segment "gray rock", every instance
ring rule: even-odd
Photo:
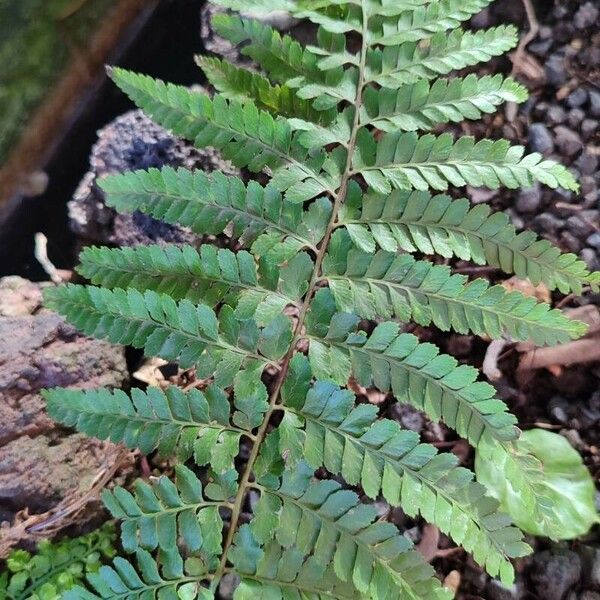
[[[590,235],[594,232],[594,228],[592,224],[589,220],[583,218],[579,215],[573,215],[566,220],[566,225],[569,231],[574,235],[583,239]]]
[[[539,208],[541,204],[542,195],[540,183],[536,182],[532,187],[520,190],[517,196],[516,207],[517,211],[521,212],[530,213],[536,212]]]
[[[583,245],[579,238],[574,235],[568,231],[563,231],[560,238],[561,246],[563,246],[571,252],[576,253],[580,251]]]
[[[591,586],[600,589],[600,549],[594,549],[592,555],[591,554],[590,568],[588,572],[589,579]]]
[[[588,141],[593,135],[598,127],[598,121],[594,119],[584,119],[581,125],[580,129],[583,140]]]
[[[567,81],[567,75],[564,55],[561,53],[555,53],[549,57],[545,64],[545,69],[546,77],[549,83],[556,88],[560,87]]]
[[[560,124],[564,122],[566,118],[566,113],[564,109],[559,105],[553,105],[549,107],[546,113],[546,121],[552,125],[556,125]]]
[[[573,23],[577,29],[585,29],[594,25],[597,24],[600,11],[594,2],[589,1],[578,8],[574,16]]]
[[[563,222],[559,219],[550,213],[545,212],[536,216],[533,220],[532,225],[538,230],[545,233],[555,234],[560,227],[562,226]]]
[[[600,249],[600,232],[595,232],[586,239],[586,241],[587,245],[591,246],[597,249]]]
[[[577,596],[577,600],[600,600],[600,593],[599,593],[587,590],[589,591],[584,591],[584,592]]]
[[[592,175],[598,170],[599,160],[597,156],[585,150],[578,158],[573,165],[579,170],[582,175]]]
[[[557,549],[553,551],[545,550],[534,555],[530,576],[538,597],[548,600],[563,600],[569,590],[579,582],[581,575],[581,559],[574,551]]]
[[[569,157],[571,157],[578,153],[583,147],[582,141],[579,135],[574,131],[562,125],[558,125],[554,131],[556,145],[563,154]]]
[[[585,117],[585,112],[580,108],[574,108],[569,111],[568,117],[567,121],[569,126],[574,129],[578,127]]]
[[[590,104],[590,108],[589,112],[591,116],[596,118],[600,117],[600,92],[596,90],[590,90],[588,93]]]
[[[577,87],[574,91],[570,93],[566,100],[567,105],[571,108],[581,107],[587,100],[588,95],[586,90],[581,87]]]
[[[528,134],[529,145],[532,151],[544,154],[550,154],[554,148],[554,142],[551,134],[546,126],[541,123],[535,123],[530,126]]]
[[[518,581],[515,585],[508,587],[504,586],[501,582],[495,579],[490,579],[487,584],[486,589],[486,597],[490,600],[519,600],[524,598],[523,584]]]
[[[131,111],[119,117],[102,129],[90,157],[90,170],[83,179],[68,205],[71,230],[88,241],[129,246],[162,242],[185,243],[198,243],[200,238],[187,229],[167,224],[140,213],[128,214],[118,214],[104,203],[104,193],[95,182],[103,175],[139,169],[157,168],[165,166],[196,168],[207,171],[220,170],[229,174],[240,173],[211,149],[199,150],[175,137],[152,121],[140,111]]]
[[[584,248],[579,255],[581,259],[585,262],[589,270],[592,271],[598,270],[600,267],[600,263],[597,252],[591,248]]]

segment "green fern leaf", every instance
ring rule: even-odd
[[[305,212],[300,205],[286,200],[271,184],[264,187],[251,180],[246,186],[239,178],[225,176],[218,172],[207,175],[200,171],[193,172],[182,168],[176,170],[166,166],[162,170],[155,169],[134,171],[124,174],[107,176],[100,180],[99,184],[106,194],[106,203],[120,212],[132,213],[137,210],[169,223],[188,227],[197,234],[219,234],[227,232],[245,246],[249,245],[267,232],[272,244],[280,244],[285,241],[285,246],[292,256],[303,247],[314,248],[324,236],[326,222],[331,212],[331,202],[325,198],[316,199]]]
[[[524,156],[524,147],[512,146],[505,140],[494,141],[485,139],[475,142],[474,138],[466,136],[454,141],[452,135],[448,133],[437,136],[430,134],[419,137],[414,133],[386,133],[378,143],[369,132],[362,130],[359,142],[361,150],[354,163],[356,173],[360,173],[375,192],[388,194],[392,189],[445,190],[451,185],[458,187],[468,185],[497,189],[502,185],[511,189],[531,186],[537,180],[550,187],[577,190],[578,185],[570,172],[563,166],[551,160],[545,160],[538,152]]]
[[[185,369],[197,364],[198,372],[202,377],[214,376],[218,385],[230,385],[234,375],[242,366],[262,368],[271,361],[280,357],[260,355],[259,349],[270,341],[270,333],[266,329],[261,331],[252,320],[237,320],[228,306],[222,307],[218,320],[214,311],[205,305],[194,305],[186,299],[176,303],[170,296],[149,291],[142,293],[134,289],[125,291],[120,289],[110,290],[88,286],[68,285],[46,290],[46,303],[88,335],[100,338],[106,338],[115,343],[143,348],[148,355],[176,361]],[[286,318],[290,333],[291,325]]]
[[[305,149],[294,140],[291,127],[283,117],[275,119],[267,111],[261,111],[251,102],[229,102],[219,95],[211,99],[205,94],[121,69],[115,68],[110,71],[111,78],[134,102],[156,121],[174,133],[190,140],[198,147],[211,146],[221,151],[222,155],[239,167],[247,167],[255,173],[268,168],[273,174],[273,180],[291,201],[306,201],[322,193],[334,190],[340,181],[321,171],[326,158],[326,153],[308,156]]]
[[[467,365],[459,365],[453,357],[439,353],[438,348],[428,343],[420,343],[414,335],[401,333],[398,324],[391,322],[380,323],[369,336],[364,331],[356,330],[359,318],[349,314],[335,313],[335,304],[329,290],[322,290],[314,301],[309,323],[310,339],[310,357],[313,374],[319,379],[330,379],[344,386],[352,375],[360,385],[367,387],[373,385],[383,392],[392,391],[399,402],[406,402],[425,412],[435,421],[442,420],[476,447],[483,438],[505,441],[517,438],[516,420],[503,402],[495,398],[495,390],[490,384],[476,381],[478,373],[476,369]]]
[[[419,41],[441,32],[458,27],[462,22],[467,20],[490,4],[492,0],[441,0],[403,11],[399,14],[399,18],[382,17],[370,25],[369,43],[387,46],[395,46],[406,42]]]
[[[466,276],[452,273],[449,267],[416,260],[412,256],[379,251],[373,255],[363,252],[354,246],[347,232],[341,230],[331,237],[329,252],[323,263],[323,280],[327,281],[336,303],[337,309],[371,319],[394,317],[403,321],[413,320],[422,325],[434,324],[443,330],[453,329],[464,334],[472,332],[478,335],[499,338],[507,335],[516,340],[532,340],[538,345],[562,343],[583,335],[587,328],[583,323],[571,320],[555,309],[519,292],[508,292],[502,285],[490,286],[487,280],[477,279],[469,282]]]
[[[250,524],[253,536],[262,545],[273,539],[284,549],[294,548],[324,567],[331,565],[338,579],[354,586],[358,592],[376,600],[388,598],[438,599],[451,597],[434,576],[433,570],[412,547],[410,541],[399,533],[394,524],[377,522],[377,511],[373,505],[362,504],[357,494],[345,489],[338,483],[330,480],[318,481],[312,479],[313,469],[300,462],[296,471],[285,471],[280,487],[276,489],[261,488],[261,497],[255,509],[255,517]]]
[[[518,38],[516,29],[512,26],[501,26],[475,32],[465,32],[459,28],[447,34],[440,33],[433,36],[427,45],[423,46],[414,42],[408,42],[399,46],[389,46],[382,49],[371,49],[367,55],[367,62],[365,77],[367,83],[376,83],[385,88],[396,89],[405,84],[417,83],[421,79],[429,80],[472,65],[489,60],[495,56],[502,55],[517,44]]]
[[[76,390],[56,388],[43,392],[50,416],[57,421],[92,436],[123,444],[132,449],[139,448],[144,455],[158,449],[160,455],[167,457],[175,453],[182,462],[193,456],[200,464],[225,465],[221,473],[231,466],[231,462],[236,455],[240,436],[249,433],[242,428],[230,423],[230,407],[227,395],[215,386],[210,386],[203,392],[193,389],[185,393],[173,385],[164,390],[151,387],[145,392],[135,388],[131,390],[131,398],[119,390]]]
[[[76,270],[93,283],[108,289],[121,288],[133,288],[143,292],[150,290],[167,294],[176,301],[186,299],[194,303],[203,303],[212,307],[223,301],[236,306],[236,316],[240,318],[255,318],[259,325],[265,325],[279,314],[289,304],[298,306],[306,286],[306,279],[312,271],[312,261],[306,253],[297,253],[282,269],[271,268],[267,274],[263,274],[256,264],[253,256],[245,251],[234,252],[207,244],[201,246],[199,252],[190,246],[179,247],[172,245],[116,249],[88,247],[80,255],[81,263]]]
[[[367,88],[363,95],[364,104],[361,108],[361,125],[370,125],[385,132],[429,130],[442,123],[460,122],[466,119],[479,119],[485,113],[493,113],[499,105],[505,102],[523,102],[528,96],[525,88],[510,78],[504,79],[501,75],[487,76],[478,79],[473,73],[464,78],[438,79],[431,85],[425,80],[421,80],[414,84],[404,85],[397,90],[385,88]]]
[[[253,102],[260,108],[283,116],[301,118],[310,122],[328,124],[335,118],[335,112],[329,111],[316,111],[310,102],[297,96],[294,90],[286,85],[273,85],[267,77],[236,66],[230,62],[211,57],[199,56],[195,60],[202,69],[208,80],[227,100],[233,100],[242,102],[249,100]]]
[[[480,264],[489,264],[500,268],[507,273],[515,273],[518,277],[531,280],[534,285],[544,282],[550,289],[558,288],[562,293],[581,292],[582,286],[589,283],[590,274],[585,263],[572,254],[563,254],[548,241],[539,239],[534,233],[527,231],[517,234],[505,213],[490,213],[489,207],[483,203],[472,208],[467,199],[452,200],[449,196],[440,195],[432,196],[425,192],[408,192],[395,190],[388,196],[369,194],[363,198],[358,192],[342,208],[340,218],[355,244],[364,251],[373,253],[377,246],[389,252],[403,251],[436,254],[449,258],[454,256]]]
[[[102,499],[112,516],[122,521],[121,538],[124,549],[128,552],[136,552],[140,547],[148,550],[160,549],[167,551],[175,549],[180,538],[189,552],[202,552],[209,555],[218,555],[221,551],[221,532],[223,524],[218,509],[222,502],[208,502],[204,499],[202,485],[192,471],[182,465],[176,465],[175,470],[175,483],[165,476],[152,481],[151,485],[141,480],[136,480],[133,494],[120,486],[111,491],[103,490]]]

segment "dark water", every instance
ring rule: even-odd
[[[44,169],[49,177],[49,183],[44,195],[22,201],[0,229],[0,276],[17,274],[32,280],[43,280],[48,278],[33,256],[33,236],[40,230],[48,237],[48,255],[57,268],[71,268],[75,261],[75,241],[68,228],[66,205],[88,167],[88,158],[98,130],[117,116],[132,107],[131,103],[109,80],[105,80],[83,108]],[[115,64],[174,82],[188,85],[201,80],[201,72],[192,59],[195,54],[202,51],[199,14],[202,0],[163,0],[129,49]]]

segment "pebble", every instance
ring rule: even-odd
[[[491,600],[519,600],[524,597],[522,588],[519,584],[508,587],[504,586],[501,582],[495,579],[491,579],[486,586],[487,597]]]
[[[581,559],[576,553],[569,550],[557,550],[551,551],[547,550],[537,553],[534,557],[530,576],[538,597],[548,600],[561,600],[566,596],[567,592],[579,582],[581,574]]]
[[[536,216],[533,220],[532,225],[542,232],[550,233],[555,234],[558,229],[562,226],[563,222],[550,213],[545,212]]]
[[[579,215],[575,215],[568,218],[565,223],[569,231],[574,235],[582,238],[586,238],[594,232],[594,228],[591,223],[587,220],[582,219]]]
[[[567,127],[560,125],[554,129],[556,144],[557,146],[562,153],[569,157],[573,156],[582,149],[583,144],[579,135]]]
[[[575,166],[579,171],[582,175],[592,175],[598,170],[599,162],[598,157],[592,154],[585,150],[574,163]]]
[[[598,264],[599,262],[597,257],[597,253],[594,249],[590,248],[584,248],[580,253],[580,257],[586,264],[589,270],[593,271],[598,269]]]
[[[574,108],[582,106],[587,100],[588,96],[587,92],[584,88],[580,87],[570,93],[566,100],[568,107]]]
[[[598,126],[598,121],[591,119],[587,118],[582,122],[580,130],[582,138],[586,141],[592,137],[596,130]]]
[[[517,211],[522,212],[527,212],[532,213],[537,211],[541,205],[542,193],[540,184],[537,181],[532,187],[520,190],[517,197],[516,206]]]
[[[586,242],[588,245],[598,249],[600,249],[600,232],[595,232],[586,239]]]
[[[556,52],[549,57],[545,64],[545,71],[548,82],[553,86],[557,88],[561,87],[567,81],[567,76],[564,56]]]
[[[574,128],[578,127],[585,117],[585,112],[580,108],[573,108],[568,115],[568,123],[570,127]]]
[[[600,117],[600,92],[596,90],[590,90],[588,94],[590,102],[590,107],[589,114],[593,117]]]
[[[593,1],[588,1],[579,8],[575,14],[573,20],[574,24],[577,29],[585,29],[592,26],[597,23],[600,11]]]
[[[582,244],[579,238],[575,237],[574,235],[567,231],[563,231],[561,234],[561,246],[563,246],[569,251],[575,253],[579,252],[582,248]]]
[[[554,125],[558,125],[564,122],[566,118],[566,113],[564,109],[559,105],[553,105],[548,108],[546,115],[546,120],[549,124]]]
[[[529,129],[528,137],[529,141],[529,145],[532,151],[547,154],[551,153],[554,149],[554,143],[551,134],[546,126],[541,123],[533,123]]]

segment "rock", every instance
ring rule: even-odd
[[[0,279],[0,316],[7,317],[15,317],[33,314],[42,304],[42,293],[41,289],[42,285],[33,283],[17,276],[9,276]]]
[[[575,253],[579,252],[583,245],[579,238],[575,236],[571,233],[567,231],[563,231],[560,238],[561,246],[565,247],[569,251]]]
[[[504,586],[501,582],[495,579],[490,579],[487,584],[486,589],[487,594],[486,597],[490,600],[519,600],[524,597],[523,586],[521,582],[517,582],[515,585],[508,587]]]
[[[569,157],[571,157],[578,153],[584,147],[581,139],[577,133],[565,126],[559,125],[554,129],[555,137],[555,141],[556,145],[562,153]]]
[[[564,122],[566,118],[566,113],[564,109],[559,105],[553,105],[549,107],[546,113],[546,121],[552,125],[556,125],[560,124]]]
[[[568,118],[568,124],[571,128],[575,129],[578,127],[585,117],[585,113],[582,109],[578,108],[574,108],[569,111]]]
[[[566,220],[566,225],[569,231],[574,235],[583,239],[592,234],[595,230],[593,224],[588,220],[582,217],[582,215],[573,215]]]
[[[542,195],[540,183],[536,182],[532,187],[520,190],[517,196],[516,208],[519,212],[532,213],[536,212],[539,208],[541,204]]]
[[[577,596],[577,600],[600,600],[600,593],[599,593],[592,591],[586,591]]]
[[[48,510],[86,479],[93,477],[116,446],[79,435],[67,435],[45,414],[45,401],[39,393],[42,388],[58,386],[84,388],[107,386],[121,386],[127,376],[127,367],[123,350],[103,341],[94,340],[81,336],[59,316],[40,307],[41,295],[40,287],[25,280],[13,277],[0,280],[0,306],[5,306],[8,300],[22,297],[27,301],[19,313],[0,316],[0,447],[0,511],[4,519],[10,519],[17,512],[28,507],[32,512]]]
[[[567,97],[566,101],[567,105],[571,108],[576,108],[582,106],[587,100],[588,95],[586,90],[582,87],[578,87]]]
[[[597,23],[600,11],[593,1],[589,1],[580,6],[575,15],[573,20],[574,24],[577,29],[585,29],[592,26]]]
[[[133,245],[165,242],[182,243],[197,243],[200,238],[187,229],[166,224],[141,213],[119,214],[104,204],[104,194],[97,184],[97,179],[107,174],[167,165],[176,167],[197,168],[210,172],[217,169],[229,174],[240,173],[211,149],[198,150],[175,137],[153,122],[140,111],[131,111],[119,117],[102,129],[90,157],[90,170],[82,180],[73,198],[68,204],[71,229],[78,235],[91,242],[124,245]]]
[[[595,132],[598,127],[598,121],[591,119],[584,119],[581,125],[580,129],[582,137],[585,141],[589,140]]]
[[[425,422],[423,413],[420,411],[407,404],[396,403],[391,407],[390,412],[394,419],[400,422],[403,428],[418,432],[422,431]]]
[[[581,559],[576,553],[569,550],[558,549],[553,551],[547,550],[534,554],[530,577],[538,597],[548,600],[563,600],[569,590],[579,582],[581,575]]]
[[[595,232],[586,239],[586,244],[600,250],[600,232]]]
[[[587,266],[590,271],[597,271],[600,267],[600,262],[598,258],[597,252],[591,248],[583,248],[579,255],[581,259],[585,262]]]
[[[471,26],[475,29],[481,29],[489,27],[492,23],[492,17],[490,7],[486,7],[471,18]]]
[[[598,169],[599,164],[599,160],[597,156],[585,150],[578,158],[575,162],[574,165],[580,172],[583,175],[592,175],[596,173]]]
[[[593,117],[600,118],[600,92],[596,90],[590,90],[588,94],[589,98],[590,104],[589,114]]]
[[[558,229],[562,226],[562,221],[558,219],[550,213],[545,212],[536,216],[533,220],[532,225],[538,230],[543,233],[555,234]]]
[[[589,581],[591,585],[595,588],[600,590],[600,549],[595,548],[597,549],[593,549],[593,553],[591,557],[590,566],[588,571]]]
[[[541,123],[533,123],[529,129],[528,138],[530,147],[532,151],[544,154],[550,154],[554,148],[554,143],[551,135],[547,127]]]
[[[545,70],[547,81],[556,88],[561,87],[567,80],[567,75],[564,55],[561,53],[555,53],[549,57],[545,64]]]

